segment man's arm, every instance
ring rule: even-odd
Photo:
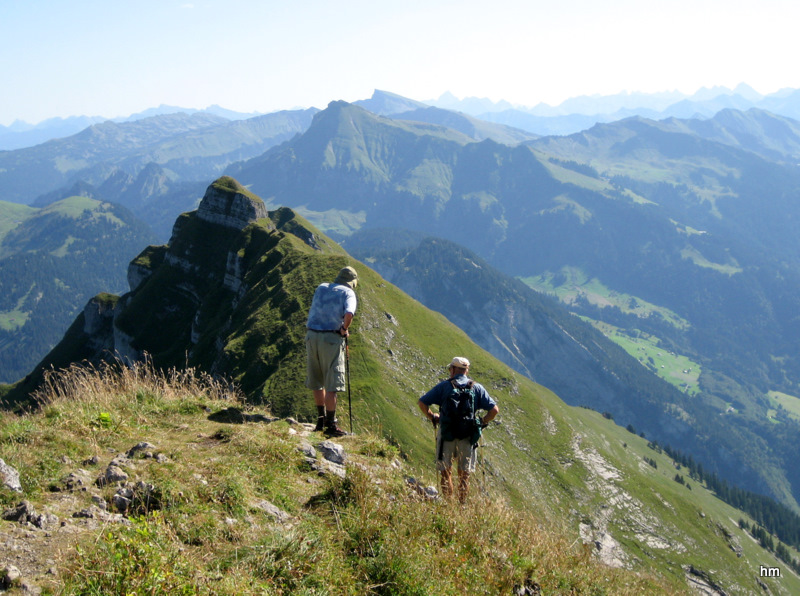
[[[434,427],[436,427],[438,423],[439,419],[439,414],[434,413],[430,410],[429,406],[420,399],[418,402],[418,405],[423,414],[433,423]]]
[[[347,312],[344,316],[343,323],[339,330],[339,334],[344,337],[348,337],[349,333],[348,329],[353,320],[354,314]]]
[[[482,409],[486,411],[486,415],[481,420],[483,425],[486,425],[498,415],[499,409],[495,401],[490,396],[486,390],[481,384],[477,388],[479,400],[477,409]]]
[[[493,405],[495,406],[490,410],[487,413],[482,419],[482,425],[486,425],[494,419],[499,412],[499,409],[497,405]]]

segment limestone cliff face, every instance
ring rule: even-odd
[[[243,279],[246,273],[240,236],[245,228],[260,220],[263,231],[276,229],[262,200],[249,192],[232,178],[222,177],[209,186],[196,212],[181,215],[175,223],[169,244],[161,247],[148,247],[129,265],[128,276],[131,291],[122,297],[114,317],[114,349],[124,360],[140,359],[144,353],[165,342],[157,337],[162,330],[175,328],[172,338],[173,350],[182,345],[186,357],[203,338],[204,332],[214,318],[208,311],[207,300],[209,292],[222,291],[216,308],[235,308],[239,298],[248,289]],[[160,277],[155,282],[159,292],[147,288],[154,276]]]
[[[88,343],[93,351],[113,350],[114,346],[113,329],[113,318],[117,302],[116,297],[106,294],[96,296],[87,303],[83,311],[83,333],[90,338]]]
[[[330,278],[347,263],[347,253],[286,207],[269,212],[262,201],[231,178],[222,177],[210,185],[197,210],[178,217],[167,245],[146,247],[128,266],[129,291],[120,297],[102,294],[90,300],[63,340],[26,380],[27,387],[34,388],[45,368],[68,366],[70,362],[117,358],[124,362],[140,360],[147,354],[155,365],[163,368],[192,366],[237,379],[249,395],[261,395],[265,382],[280,369],[285,358],[293,375],[296,357],[288,353],[297,345],[303,346],[301,337],[292,337],[304,329],[310,293],[307,285],[319,277]]]
[[[131,292],[135,291],[141,284],[151,276],[156,267],[164,261],[168,246],[149,246],[135,259],[129,264],[127,274],[127,279],[129,286]]]
[[[208,222],[240,230],[255,220],[268,217],[268,212],[262,200],[248,191],[229,177],[223,177],[209,187],[197,211],[197,217]]]

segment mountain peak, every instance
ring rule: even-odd
[[[733,91],[736,94],[741,96],[749,101],[756,102],[760,101],[765,97],[759,93],[747,84],[743,82],[737,85]]]
[[[206,221],[237,229],[242,229],[255,220],[268,217],[266,208],[262,200],[250,192],[236,180],[228,176],[223,176],[209,186],[198,208],[198,217]]]
[[[410,111],[428,107],[426,104],[389,92],[376,89],[370,99],[353,102],[375,114],[386,115],[405,113]]]

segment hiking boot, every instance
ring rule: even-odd
[[[324,430],[324,435],[331,437],[339,437],[346,436],[348,433],[339,427],[335,424],[327,426]]]
[[[314,432],[318,432],[323,431],[325,424],[325,417],[320,415],[317,419],[316,425],[314,429]]]

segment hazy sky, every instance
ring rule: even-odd
[[[263,112],[309,106],[324,108],[330,101],[366,99],[377,88],[420,100],[436,98],[448,90],[460,98],[469,96],[505,99],[517,105],[556,104],[572,96],[640,91],[650,92],[678,90],[687,94],[716,84],[732,88],[743,81],[765,95],[787,87],[800,88],[800,74],[794,63],[800,3],[795,0],[607,0],[603,2],[587,0],[369,0],[0,0],[0,124],[7,125],[17,119],[33,123],[59,115],[124,116],[163,104],[200,109],[215,104],[234,110]]]

